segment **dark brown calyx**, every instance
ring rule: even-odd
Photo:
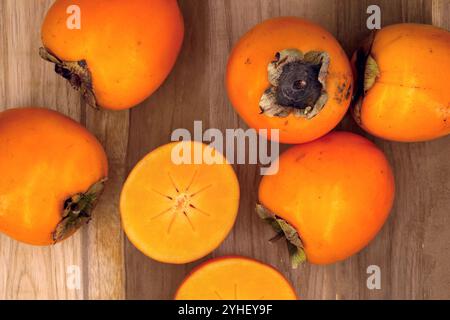
[[[355,53],[354,61],[354,65],[356,73],[357,83],[355,93],[353,99],[353,113],[355,120],[359,123],[361,123],[360,118],[362,102],[368,91],[372,88],[380,74],[380,70],[376,61],[372,54],[372,46],[377,32],[372,32],[370,36],[362,43]]]
[[[279,79],[279,85],[276,90],[276,98],[279,105],[289,106],[298,109],[305,109],[309,106],[313,106],[320,96],[322,89],[322,85],[318,80],[318,75],[320,70],[320,66],[304,62],[296,61],[289,64],[285,65]]]
[[[303,244],[299,235],[296,229],[292,226],[285,220],[279,217],[275,214],[263,206],[259,204],[256,207],[256,211],[259,217],[272,226],[272,227],[276,233],[275,237],[270,240],[272,241],[277,240],[282,238],[286,239],[288,250],[290,257],[291,264],[294,269],[299,268],[297,267],[308,260],[305,253]]]
[[[61,76],[68,80],[72,87],[80,92],[85,100],[87,104],[95,108],[98,108],[93,88],[92,81],[92,76],[88,68],[88,66],[85,60],[77,61],[62,61],[47,49],[45,48],[40,48],[40,57],[47,61],[55,64],[55,72]]]
[[[268,116],[286,117],[291,114],[300,117],[310,119],[317,115],[323,108],[328,100],[328,96],[326,90],[326,80],[330,60],[328,54],[324,52],[312,51],[305,54],[298,50],[294,49],[289,49],[276,53],[275,60],[268,65],[268,75],[271,86],[264,92],[260,102],[260,106],[262,113]]]
[[[99,198],[103,192],[106,179],[103,179],[92,186],[91,186],[87,192],[77,194],[66,200],[64,204],[64,209],[61,222],[57,226],[52,236],[54,242],[56,243],[65,239],[79,229],[83,225],[88,223],[91,219],[91,214],[97,203]]]

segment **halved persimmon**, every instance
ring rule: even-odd
[[[42,37],[44,48],[41,49],[41,57],[55,64],[55,71],[69,81],[73,87],[79,90],[88,104],[114,110],[131,108],[144,100],[160,87],[173,67],[180,51],[184,35],[184,24],[177,0],[57,0],[49,10],[42,27]]]
[[[394,201],[394,178],[389,164],[383,152],[367,139],[351,133],[341,132],[334,132],[313,142],[293,147],[281,155],[278,161],[279,169],[277,174],[263,177],[259,189],[259,204],[257,208],[258,215],[272,224],[278,234],[286,236],[294,267],[305,260],[314,264],[329,264],[348,258],[362,249],[375,237],[387,219]]]
[[[198,267],[187,277],[179,288],[175,296],[175,300],[296,300],[297,298],[295,291],[288,281],[281,273],[270,266],[255,260],[243,257],[234,256],[214,259],[206,262]]]
[[[430,140],[450,134],[450,91],[448,87],[448,76],[450,72],[450,32],[430,25],[414,24],[407,23],[388,26],[372,34],[355,54],[353,60],[358,80],[358,92],[353,110],[354,117],[360,126],[368,132],[381,138],[403,142],[412,142]]]
[[[108,171],[107,157],[102,147],[95,137],[75,121],[54,111],[40,108],[23,108],[4,111],[0,113],[0,231],[19,241],[34,245],[50,245],[63,240],[70,236],[82,225],[90,221],[92,211],[101,193]]]
[[[231,165],[227,163],[225,157],[213,148],[198,142],[189,142],[172,143],[159,147],[144,158],[131,172],[123,188],[120,204],[123,227],[130,241],[146,255],[160,262],[178,264],[187,263],[201,258],[210,253],[222,243],[234,225],[239,205],[239,183]],[[186,161],[180,163],[180,154]]]
[[[233,50],[229,59],[226,78],[226,86],[231,103],[242,118],[251,127],[257,129],[279,129],[279,142],[294,144],[308,142],[323,136],[334,128],[346,114],[351,100],[353,89],[353,77],[351,67],[346,54],[332,35],[320,26],[306,20],[292,17],[282,17],[265,21],[255,27],[242,37]]]

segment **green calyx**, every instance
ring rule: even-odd
[[[271,225],[276,233],[275,237],[271,239],[272,242],[281,238],[285,238],[286,240],[291,263],[293,269],[296,269],[300,265],[307,261],[307,259],[302,241],[296,229],[287,222],[286,220],[282,219],[272,212],[263,206],[259,204],[256,207],[256,212],[260,218],[270,225]]]
[[[91,219],[91,214],[97,203],[99,198],[103,191],[107,179],[103,179],[91,186],[87,192],[77,194],[66,200],[64,204],[64,210],[62,215],[62,219],[56,228],[52,235],[53,241],[56,243],[63,240],[72,234],[82,226],[88,223]]]
[[[366,64],[364,72],[364,93],[366,93],[372,88],[376,81],[378,76],[380,75],[380,73],[378,65],[374,58],[370,54],[367,58]]]
[[[360,124],[362,123],[361,118],[361,109],[363,100],[368,91],[373,87],[376,81],[380,74],[379,68],[377,63],[371,54],[366,57],[365,67],[359,74],[362,80],[360,82],[361,89],[359,95],[355,96],[354,101],[354,105],[352,110],[353,116],[356,122]]]
[[[69,81],[69,82],[73,88],[80,92],[87,104],[96,109],[98,109],[98,107],[92,84],[92,77],[91,73],[88,68],[87,62],[85,60],[77,61],[62,61],[54,54],[47,49],[42,47],[39,51],[41,58],[47,61],[55,64],[55,72],[64,78]]]
[[[376,32],[372,32],[369,37],[365,39],[365,40],[357,50],[355,54],[355,61],[354,61],[356,72],[357,83],[355,93],[353,99],[353,108],[352,112],[355,119],[361,125],[361,109],[363,100],[368,91],[374,86],[380,74],[380,70],[377,62],[372,53],[372,47],[376,36]]]

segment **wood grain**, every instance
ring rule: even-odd
[[[179,0],[186,22],[186,38],[180,58],[167,81],[151,98],[129,112],[94,111],[86,107],[77,94],[61,79],[54,74],[50,65],[39,60],[37,50],[40,45],[39,29],[51,0],[0,0],[0,109],[33,105],[43,106],[63,112],[87,126],[105,146],[110,160],[110,180],[92,223],[68,241],[51,248],[37,248],[25,246],[0,235],[0,299],[170,299],[181,281],[192,268],[209,258],[230,254],[239,254],[256,258],[276,267],[290,279],[302,299],[450,299],[450,274],[447,267],[450,263],[450,195],[450,141],[448,137],[432,142],[408,144],[393,143],[370,138],[385,151],[394,168],[398,192],[395,207],[388,222],[374,241],[361,253],[342,263],[325,267],[306,265],[295,271],[289,268],[284,243],[268,244],[273,232],[256,217],[254,210],[260,178],[257,166],[249,165],[235,166],[240,182],[242,196],[239,215],[235,228],[221,247],[208,257],[193,264],[178,266],[157,263],[144,256],[127,241],[121,231],[118,210],[118,199],[123,181],[130,170],[148,152],[169,141],[173,130],[179,128],[193,129],[194,120],[201,120],[204,128],[247,128],[229,104],[224,86],[225,69],[229,52],[241,36],[254,25],[272,16],[293,15],[310,19],[324,26],[337,37],[349,55],[366,34],[367,5],[376,4],[381,8],[383,25],[399,22],[431,23],[450,29],[450,0],[247,0]],[[366,284],[368,265],[379,265],[382,273],[382,290],[368,290]],[[82,272],[81,290],[71,290],[66,286],[67,268],[72,265],[79,266]],[[348,116],[338,128],[364,134]]]
[[[432,253],[426,258],[425,230],[432,220],[441,224],[448,206],[448,196],[445,191],[448,186],[448,176],[437,174],[449,166],[443,158],[448,157],[449,139],[434,142],[405,145],[374,140],[388,155],[396,170],[398,187],[401,192],[390,220],[378,238],[362,253],[342,263],[327,267],[305,266],[297,271],[291,271],[286,262],[286,252],[283,244],[273,246],[266,243],[272,234],[270,229],[263,225],[253,213],[258,183],[260,178],[255,166],[240,166],[236,168],[241,183],[242,197],[239,218],[232,233],[224,243],[212,256],[231,254],[241,254],[257,258],[273,265],[285,273],[296,286],[301,297],[308,299],[434,298],[450,296],[449,286],[434,286],[427,280],[430,273],[440,277],[446,276],[434,266],[445,265],[449,258]],[[144,135],[152,117],[160,117],[159,113],[165,103],[172,112],[171,119],[176,119],[160,125],[165,133],[166,140],[170,131],[181,126],[192,128],[192,118],[202,120],[205,126],[222,129],[246,126],[233,111],[224,95],[223,82],[228,53],[240,36],[258,22],[274,16],[291,15],[306,17],[323,25],[339,39],[349,54],[356,48],[358,42],[367,34],[365,9],[374,2],[364,1],[208,1],[200,6],[198,1],[181,1],[187,27],[187,39],[181,58],[171,77],[157,95],[142,106],[132,111],[129,165],[130,169],[142,155],[160,143],[160,137]],[[198,262],[188,266],[167,266],[148,259],[131,246],[126,245],[127,297],[139,299],[171,298],[179,282]],[[408,21],[431,23],[432,1],[377,1],[382,10],[383,25]],[[366,268],[373,264],[380,265],[383,274],[382,290],[369,291],[366,286]],[[432,180],[434,188],[444,193],[434,215],[429,218],[432,195],[424,196],[421,183],[428,185]],[[184,74],[199,74],[194,83],[179,84]],[[351,119],[346,119],[340,128],[360,132]],[[443,243],[448,242],[448,233],[429,230]],[[168,102],[164,99],[170,92],[176,95]],[[170,109],[172,99],[179,101],[174,108]],[[155,105],[159,110],[152,110],[148,105]],[[186,113],[188,107],[191,111],[187,120]],[[434,160],[423,163],[422,158]]]
[[[121,299],[125,297],[124,285],[123,250],[123,238],[117,206],[117,200],[125,174],[125,165],[128,131],[128,112],[114,113],[103,111],[96,112],[87,108],[75,91],[53,72],[53,67],[39,58],[38,50],[41,45],[40,36],[40,26],[47,10],[54,1],[46,0],[0,0],[0,27],[2,36],[0,50],[0,109],[29,106],[40,106],[54,109],[67,115],[87,126],[102,142],[109,156],[110,168],[109,183],[95,212],[96,217],[91,224],[69,240],[50,248],[38,248],[20,244],[0,235],[0,299],[93,299],[98,298]],[[67,283],[71,265],[81,269],[81,287],[73,289]]]

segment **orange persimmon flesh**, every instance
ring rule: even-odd
[[[282,17],[264,21],[251,30],[241,38],[231,53],[228,64],[226,78],[226,86],[231,103],[238,113],[249,126],[256,129],[279,129],[279,142],[294,144],[308,142],[323,136],[334,128],[341,120],[348,110],[353,90],[353,77],[350,63],[345,53],[339,44],[331,34],[320,26],[306,20],[293,17]],[[276,54],[287,49],[299,50],[304,54],[310,52],[322,52],[327,54],[330,60],[326,79],[327,102],[321,111],[312,119],[297,117],[292,114],[286,117],[269,116],[261,112],[260,99],[270,85],[268,77],[268,66],[275,58]]]
[[[237,215],[239,203],[239,183],[232,167],[221,154],[214,149],[198,142],[178,142],[168,144],[158,148],[145,157],[132,171],[122,190],[120,205],[123,227],[130,241],[141,251],[148,256],[160,262],[179,264],[190,262],[202,258],[218,247],[226,237],[234,224]],[[204,154],[213,154],[218,163],[210,164],[206,162],[177,164],[172,159],[175,148],[184,148],[186,154],[190,152],[194,161],[194,152],[200,151]]]
[[[180,51],[184,35],[184,24],[177,0],[57,0],[49,10],[42,27],[42,38],[44,47],[59,59],[65,61],[85,61],[92,77],[92,84],[97,104],[102,107],[110,109],[126,109],[137,105],[153,93],[164,81],[173,67]],[[81,29],[69,29],[66,24],[70,16],[67,12],[68,8],[75,5],[80,8]]]
[[[270,266],[258,261],[242,257],[224,257],[211,260],[196,268],[184,281],[177,291],[175,298],[177,300],[296,300],[297,298],[295,291],[290,284],[282,274]]]
[[[52,245],[55,241],[53,236],[58,224],[63,220],[62,216],[66,200],[79,193],[83,193],[98,182],[107,177],[108,166],[105,152],[97,139],[83,127],[74,121],[54,111],[38,108],[10,109],[0,113],[0,231],[13,238],[22,242],[35,245]]]
[[[266,176],[262,179],[259,189],[259,200],[263,206],[295,228],[303,244],[307,261],[316,264],[327,264],[346,259],[364,248],[377,234],[386,220],[393,204],[394,196],[394,178],[389,164],[384,154],[372,142],[355,134],[343,132],[334,132],[313,142],[293,147],[281,155],[279,160],[279,172],[271,176]]]
[[[398,24],[383,28],[375,34],[370,53],[378,66],[378,74],[373,85],[367,92],[363,99],[356,116],[358,123],[371,134],[386,139],[404,142],[424,141],[441,137],[450,134],[450,91],[448,87],[448,76],[450,72],[450,32],[433,26],[416,24]]]

